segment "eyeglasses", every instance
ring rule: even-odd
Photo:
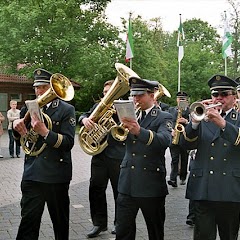
[[[213,92],[210,94],[214,97],[218,97],[221,96],[222,97],[226,97],[230,95],[233,95],[232,92],[227,91],[224,91],[220,92]]]

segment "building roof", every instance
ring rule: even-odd
[[[30,79],[25,76],[11,75],[4,74],[0,74],[0,84],[3,83],[8,83],[6,84],[12,83],[23,84],[32,85],[34,81],[33,79]],[[80,84],[72,80],[71,79],[72,86],[73,84],[74,89],[80,89]]]

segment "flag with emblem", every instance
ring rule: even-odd
[[[134,57],[133,50],[133,41],[132,26],[131,19],[131,15],[130,13],[129,22],[128,31],[127,35],[126,46],[126,54],[125,58],[126,62],[128,62]]]
[[[231,45],[233,38],[232,40],[232,36],[229,29],[229,25],[227,19],[226,11],[223,13],[225,14],[224,19],[224,33],[222,47],[222,51],[223,59],[227,58],[227,57],[232,55]]]
[[[181,13],[180,15],[180,24],[178,30],[178,38],[177,42],[178,50],[178,62],[182,62],[181,61],[184,55],[184,51],[183,44],[185,37],[183,27],[181,20]]]

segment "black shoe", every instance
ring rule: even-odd
[[[178,187],[177,182],[175,181],[169,180],[167,183],[173,187]]]
[[[186,180],[181,180],[180,183],[180,185],[185,185],[186,184]]]
[[[20,158],[20,155],[17,155],[17,158]]]
[[[14,155],[11,155],[11,158],[14,158]]]
[[[93,226],[92,230],[87,234],[88,238],[92,238],[96,237],[102,232],[107,231],[107,227],[95,226]]]
[[[111,234],[116,234],[116,226],[114,226],[111,232]]]
[[[191,226],[195,226],[193,225],[195,224],[193,219],[189,218],[186,220],[186,224]]]

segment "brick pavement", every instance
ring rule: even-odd
[[[9,240],[15,239],[20,220],[20,198],[21,200],[20,184],[23,166],[23,153],[21,153],[21,158],[10,158],[8,151],[8,137],[6,132],[1,138],[2,151],[4,158],[0,160],[0,240]],[[86,235],[92,227],[90,219],[88,196],[88,189],[90,173],[90,162],[91,156],[89,156],[82,151],[78,143],[78,136],[76,135],[75,145],[72,152],[73,158],[73,179],[70,188],[70,240],[79,240],[86,239]],[[186,218],[188,211],[188,200],[184,199],[185,190],[185,186],[180,186],[176,188],[169,187],[169,194],[166,199],[166,211],[165,234],[165,240],[188,240],[192,239],[193,229],[185,224]],[[96,239],[97,240],[103,239],[112,240],[116,238],[110,233],[112,229],[114,208],[113,203],[113,198],[110,185],[107,192],[109,217],[109,230],[99,235]],[[40,240],[49,240],[54,239],[53,231],[51,221],[47,212],[47,208],[45,208],[40,231]],[[141,212],[138,213],[137,220],[137,240],[143,240],[147,239],[147,232]],[[169,175],[170,163],[170,158],[168,150],[166,156],[168,173]]]

